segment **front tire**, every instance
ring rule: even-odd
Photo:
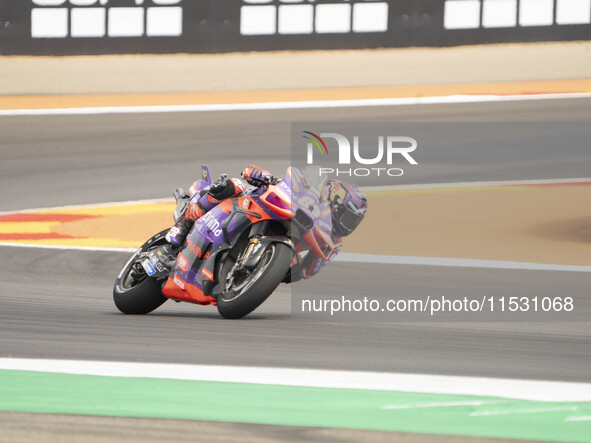
[[[232,266],[231,261],[223,264],[220,274],[220,294],[217,300],[217,311],[225,318],[232,319],[242,318],[252,312],[264,302],[284,279],[290,267],[293,254],[291,248],[284,243],[276,242],[268,245],[267,250],[253,271],[251,276],[257,279],[243,284],[246,288],[233,293],[231,288],[226,288],[226,277]],[[270,253],[270,257],[265,258],[265,254]]]
[[[116,306],[124,314],[142,315],[151,312],[163,304],[168,298],[164,296],[161,290],[161,283],[150,277],[146,276],[142,279],[136,280],[131,277],[131,273],[137,257],[141,254],[162,245],[166,243],[165,236],[168,230],[163,230],[147,241],[134,255],[127,263],[116,279],[113,291],[113,299]]]

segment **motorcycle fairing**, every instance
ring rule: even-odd
[[[169,277],[162,291],[165,296],[172,299],[186,301],[202,305],[215,304],[216,299],[203,291],[201,267],[204,261],[211,257],[210,246],[216,243],[224,243],[219,231],[220,220],[225,220],[231,211],[227,209],[229,201],[224,201],[210,211],[208,218],[202,217],[195,222],[182,249],[177,256],[177,264],[173,275]],[[186,263],[182,268],[180,263]]]
[[[292,169],[289,174],[292,193],[292,239],[296,245],[297,256],[300,270],[302,266],[307,267],[309,260],[312,256],[320,258],[318,262],[320,266],[333,258],[340,248],[340,243],[332,235],[332,223],[330,206],[326,197],[327,185],[326,178],[319,175],[317,170],[311,168],[303,171]],[[294,263],[292,267],[292,273],[298,277]],[[314,268],[313,273],[318,272],[319,268]],[[314,254],[308,256],[308,250]],[[300,262],[305,260],[306,264]]]
[[[284,207],[288,202],[284,192],[280,190],[273,191],[274,186],[270,186],[268,190],[251,189],[251,195],[225,200],[195,222],[182,249],[177,258],[177,265],[173,275],[169,277],[162,291],[166,297],[203,305],[216,304],[215,290],[218,285],[216,267],[221,253],[232,248],[241,237],[242,233],[254,224],[271,219],[289,219],[291,211],[286,211]],[[284,201],[279,205],[271,196],[282,193],[276,197]]]
[[[207,184],[211,185],[212,183],[212,179],[210,171],[208,166],[204,164],[202,164],[202,180],[206,182]]]

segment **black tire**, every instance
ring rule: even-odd
[[[268,244],[267,249],[272,251],[271,259],[261,266],[266,266],[254,282],[243,292],[231,298],[224,297],[226,282],[226,276],[231,267],[225,263],[220,272],[220,280],[221,292],[217,300],[217,307],[218,311],[224,318],[231,319],[239,319],[249,314],[262,304],[271,294],[285,277],[290,267],[293,255],[292,250],[288,245],[278,242]],[[252,274],[256,274],[256,267]],[[265,261],[261,258],[261,262]]]
[[[168,230],[164,230],[154,236],[145,243],[134,255],[127,263],[116,279],[113,291],[113,299],[116,306],[122,313],[127,314],[143,315],[153,311],[169,299],[164,296],[161,290],[161,283],[151,277],[146,277],[142,280],[136,283],[132,283],[129,275],[135,262],[135,257],[141,253],[160,245],[164,244],[166,241],[164,237]]]

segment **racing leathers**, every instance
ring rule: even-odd
[[[319,273],[322,268],[340,252],[342,245],[342,236],[335,234],[334,223],[332,232],[329,234],[322,230],[319,235],[323,237],[323,243],[326,245],[323,250],[308,249],[305,245],[297,244],[296,249],[301,259],[301,264],[302,278],[307,279]],[[326,184],[326,190],[328,191],[331,187],[333,180],[329,180]]]
[[[183,245],[187,236],[196,220],[197,220],[216,206],[224,199],[238,197],[246,190],[246,184],[241,180],[237,178],[229,178],[231,179],[220,180],[215,182],[210,185],[205,181],[199,180],[192,185],[187,194],[190,198],[189,205],[182,219],[177,222],[169,231],[166,235],[166,240],[173,246],[177,248]]]
[[[199,219],[225,199],[239,197],[247,190],[247,184],[242,180],[238,178],[226,178],[224,177],[211,184],[201,180],[196,181],[191,187],[187,193],[190,198],[189,205],[182,219],[173,226],[166,235],[166,240],[173,246],[178,248],[184,244],[185,240],[195,221]],[[256,165],[251,164],[242,171],[241,175],[247,182],[252,184],[272,177],[270,173]]]
[[[174,248],[180,248],[184,243],[188,234],[196,221],[224,200],[230,198],[241,197],[248,189],[248,184],[254,184],[258,181],[273,177],[270,173],[255,165],[250,165],[243,170],[241,175],[248,183],[238,178],[231,178],[221,179],[211,184],[201,180],[196,181],[190,188],[187,193],[190,198],[189,205],[182,219],[173,226],[166,235],[166,239]],[[332,260],[336,254],[340,251],[342,238],[331,233],[329,237],[333,247],[331,252],[310,250],[300,245],[295,245],[301,260],[301,273],[303,278],[309,278],[317,274],[328,261]]]

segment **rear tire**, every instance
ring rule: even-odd
[[[272,255],[266,267],[253,283],[243,292],[234,298],[224,298],[226,280],[226,276],[231,267],[224,263],[220,273],[220,294],[217,300],[217,307],[218,311],[224,318],[231,319],[239,319],[249,314],[261,305],[271,294],[284,279],[290,267],[293,255],[292,250],[288,245],[278,242],[268,244],[267,249],[272,248]]]
[[[161,290],[161,283],[154,279],[147,276],[135,284],[129,275],[138,255],[144,252],[167,243],[164,237],[168,230],[163,230],[147,241],[134,255],[127,263],[115,281],[113,292],[113,299],[116,306],[122,313],[126,314],[141,315],[146,314],[154,310],[163,304],[168,298],[164,296]]]

